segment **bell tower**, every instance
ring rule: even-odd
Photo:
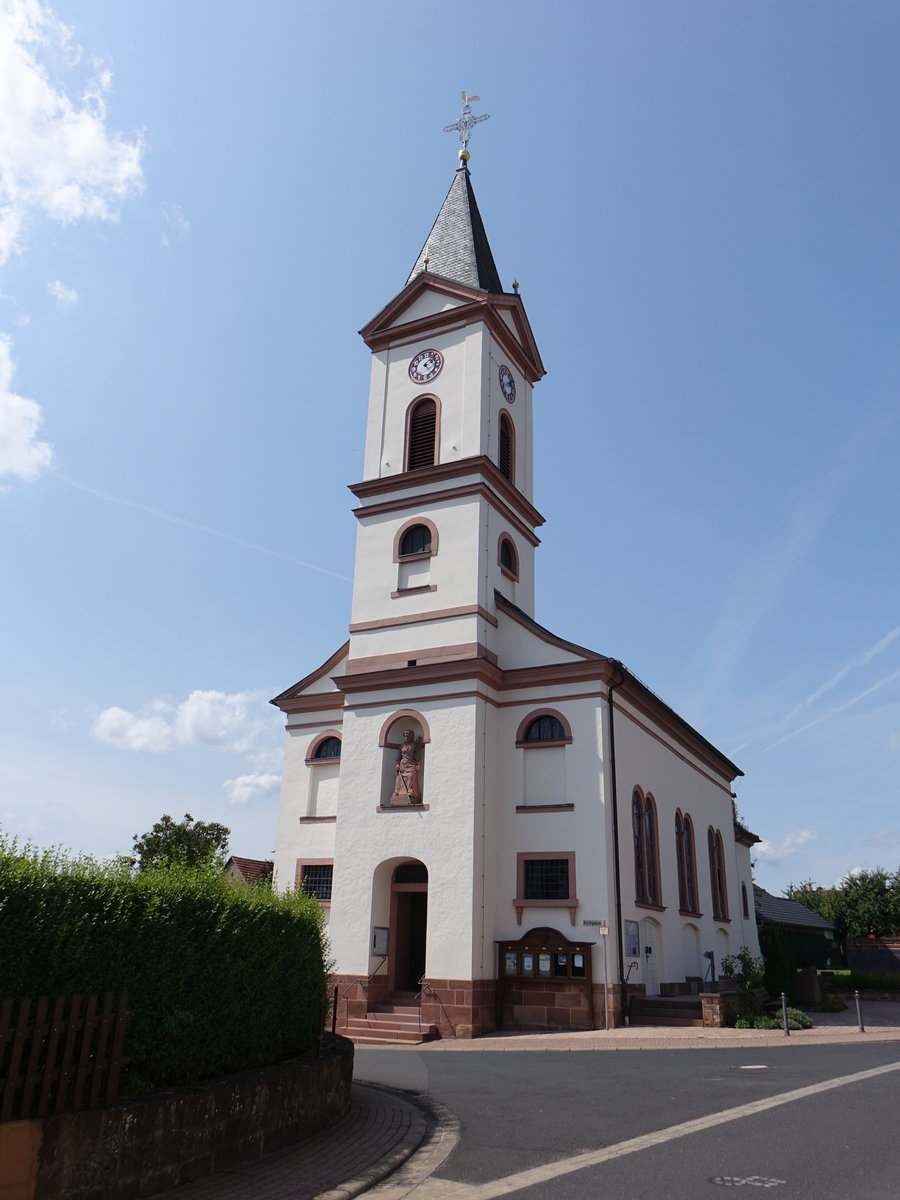
[[[348,670],[354,673],[498,656],[495,590],[532,617],[534,601],[534,553],[543,519],[533,504],[532,387],[545,373],[517,285],[504,292],[471,184],[467,143],[475,118],[466,96],[463,117],[447,129],[458,129],[463,145],[449,191],[402,290],[360,331],[372,355],[363,479],[352,486],[358,523]]]

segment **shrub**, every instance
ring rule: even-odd
[[[281,1059],[304,1051],[317,1039],[327,986],[323,922],[317,901],[306,895],[277,896],[270,889],[247,889],[231,884],[213,864],[196,869],[180,865],[134,874],[123,862],[102,864],[88,858],[70,860],[58,851],[41,853],[0,837],[0,978],[5,998],[128,990],[132,1019],[126,1032],[127,1086],[145,1089],[171,1086]]]
[[[738,992],[738,1009],[740,1013],[749,1013],[755,1011],[756,1006],[752,992],[761,985],[764,964],[762,959],[754,957],[746,946],[742,946],[737,954],[723,957],[721,964],[721,976],[735,985]]]
[[[735,1027],[741,1029],[753,1029],[776,1030],[783,1029],[783,1018],[781,1014],[747,1014],[736,1017]],[[788,1027],[791,1031],[812,1028],[812,1021],[807,1014],[796,1008],[787,1007]]]
[[[850,971],[846,980],[842,980],[850,990],[895,991],[900,991],[900,974],[883,975],[854,971]]]

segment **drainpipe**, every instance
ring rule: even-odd
[[[614,876],[618,971],[619,983],[622,990],[623,1015],[625,1025],[629,1025],[629,1010],[624,965],[624,948],[621,891],[618,816],[613,698],[613,690],[625,683],[625,674],[620,666],[618,672],[619,678],[608,686],[609,731],[613,846],[614,856]],[[608,1023],[608,1012],[606,1018]]]

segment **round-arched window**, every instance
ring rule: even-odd
[[[399,551],[400,556],[423,554],[431,554],[432,548],[432,531],[425,525],[419,524],[411,527],[405,532],[400,542]]]
[[[554,715],[544,714],[531,721],[524,733],[523,741],[534,743],[566,740],[566,733],[562,724]]]
[[[500,543],[499,561],[502,568],[511,575],[517,577],[518,575],[518,560],[514,544],[508,537],[503,537]]]
[[[341,742],[339,738],[333,736],[329,736],[322,741],[316,749],[314,756],[314,760],[332,760],[339,759],[341,755]]]

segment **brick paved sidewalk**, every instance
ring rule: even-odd
[[[429,1127],[425,1111],[391,1091],[353,1083],[351,1112],[329,1129],[289,1147],[197,1181],[155,1195],[148,1200],[275,1200],[326,1200],[350,1200],[397,1169],[421,1144]]]

